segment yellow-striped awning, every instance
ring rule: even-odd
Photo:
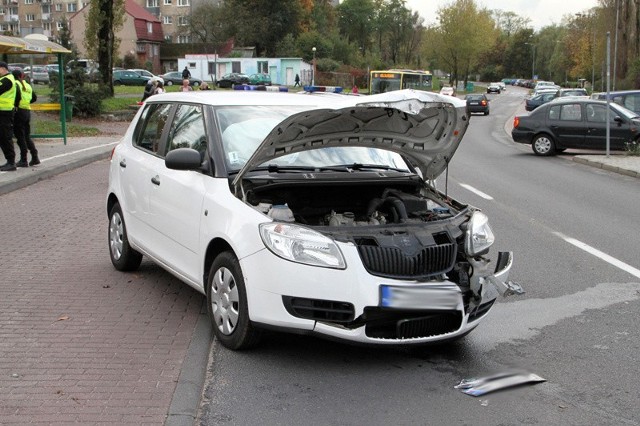
[[[37,37],[28,36],[24,38],[0,35],[0,54],[4,53],[9,54],[30,54],[41,53],[46,54],[67,53],[71,53],[71,51],[56,43],[49,41],[46,37],[41,35]]]

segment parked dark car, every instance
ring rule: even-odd
[[[489,115],[490,110],[489,107],[489,101],[487,97],[483,94],[467,94],[465,98],[467,106],[467,111],[470,113],[482,113],[485,115]]]
[[[126,70],[115,70],[112,77],[113,85],[143,86],[149,81],[149,77],[143,76],[134,71]]]
[[[547,93],[542,93],[525,100],[525,107],[526,111],[533,111],[538,107],[554,99],[555,97],[555,92],[551,92]]]
[[[625,91],[619,91],[609,92],[609,97],[610,101],[614,102],[630,110],[640,114],[640,90],[627,90]],[[593,93],[590,97],[594,99],[606,100],[606,91],[601,93]]]
[[[246,74],[238,73],[230,73],[224,75],[219,79],[217,80],[216,85],[221,88],[230,88],[238,84],[250,84],[250,79]]]
[[[256,73],[258,74],[253,74],[249,76],[250,84],[255,85],[261,85],[270,86],[272,85],[271,76],[268,74],[260,73]]]
[[[605,150],[606,146],[606,125],[607,115],[610,122],[610,150],[624,150],[626,142],[639,141],[640,117],[634,112],[614,103],[610,104],[608,115],[606,102],[587,98],[559,98],[539,107],[528,115],[520,115],[515,117],[512,133],[513,140],[518,143],[531,144],[533,151],[536,155],[549,156],[569,148]]]
[[[182,85],[183,80],[182,76],[182,72],[174,71],[175,72],[170,72],[163,74],[159,76],[164,80],[164,86],[170,86],[174,84],[178,85]],[[189,80],[189,86],[199,86],[202,84],[202,80],[196,78],[190,77]]]

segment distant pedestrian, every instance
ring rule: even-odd
[[[155,90],[157,86],[157,82],[158,82],[157,78],[151,78],[146,84],[144,89],[143,96],[140,102],[144,102],[147,98],[155,93]]]
[[[20,151],[20,159],[16,164],[17,167],[26,167],[41,164],[38,156],[38,152],[31,137],[31,129],[30,125],[31,115],[31,104],[37,100],[37,96],[28,82],[24,82],[24,72],[15,69],[12,73],[16,81],[16,83],[21,93],[21,98],[14,116],[14,132]],[[27,155],[28,151],[31,155],[31,161],[27,162]]]
[[[6,161],[5,165],[0,166],[0,171],[16,171],[15,156],[15,152],[12,139],[13,129],[12,131],[16,96],[17,94],[17,87],[14,76],[10,73],[6,62],[0,61],[0,146]]]
[[[184,92],[188,92],[193,90],[191,86],[190,87],[190,83],[189,79],[184,79],[180,88],[180,91]]]
[[[354,85],[352,89],[352,94],[359,94],[359,90],[357,86],[358,85]]]
[[[187,79],[191,78],[191,74],[186,65],[184,69],[182,72],[182,77],[183,79]]]
[[[296,74],[295,77],[294,81],[295,81],[294,87],[299,87],[300,85],[300,78],[298,74]]]
[[[156,84],[156,87],[154,91],[154,94],[160,94],[165,93],[165,91],[164,86],[162,81],[158,81]]]

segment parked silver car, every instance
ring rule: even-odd
[[[49,84],[50,80],[48,71],[46,67],[42,66],[28,66],[22,69],[25,75],[29,80],[33,84]]]

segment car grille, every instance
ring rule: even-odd
[[[354,307],[351,303],[336,301],[313,299],[295,297],[283,296],[283,302],[286,309],[291,315],[300,318],[328,322],[343,323],[352,321],[355,315]]]
[[[361,245],[357,247],[365,268],[373,275],[400,279],[424,277],[446,273],[452,269],[455,261],[457,248],[455,243],[447,243],[434,246],[426,247],[413,256],[407,255],[399,249],[392,247],[382,247],[370,245]]]
[[[366,320],[365,329],[365,334],[369,337],[373,338],[394,339],[406,339],[432,337],[454,332],[460,329],[462,322],[462,313],[457,311],[435,312],[430,313],[410,311],[385,311],[378,308],[365,308],[365,317],[375,317],[370,320]]]
[[[495,299],[478,306],[474,311],[470,312],[468,320],[469,323],[478,319],[487,313],[495,302]]]

